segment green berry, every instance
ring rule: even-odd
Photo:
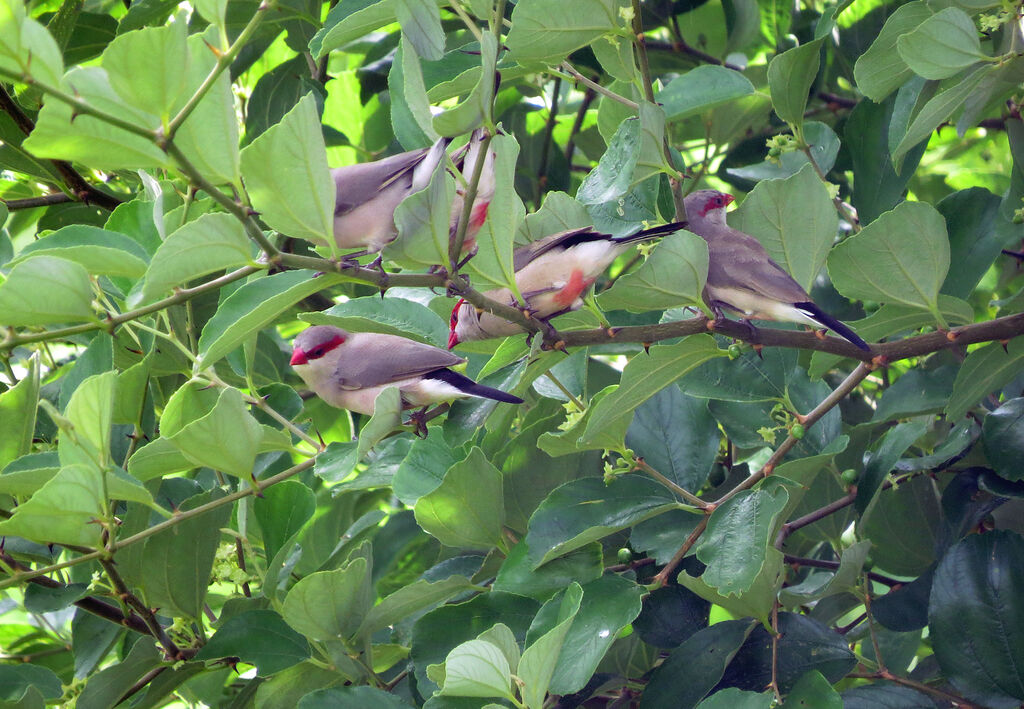
[[[803,438],[805,434],[805,427],[801,424],[797,423],[792,426],[790,433],[795,439],[799,440]]]
[[[739,357],[742,353],[742,348],[738,344],[734,343],[729,346],[727,351],[730,359],[735,359]]]
[[[858,478],[857,471],[851,468],[844,470],[841,474],[841,478],[845,484],[852,484],[856,482]]]
[[[618,550],[617,555],[618,562],[621,564],[629,564],[632,560],[633,555],[631,550],[627,548],[623,547]]]

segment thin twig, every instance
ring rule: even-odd
[[[636,460],[637,467],[641,469],[649,475],[657,480],[691,504],[696,506],[703,510],[709,506],[709,503],[680,486],[648,464],[642,457],[637,457]]]
[[[628,107],[635,111],[639,111],[639,104],[610,90],[596,82],[583,75],[578,71],[567,61],[563,61],[559,68],[573,79],[596,92]]]

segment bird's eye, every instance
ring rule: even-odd
[[[314,349],[310,351],[309,356],[316,358],[323,356],[324,350],[322,346]]]

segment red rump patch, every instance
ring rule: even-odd
[[[554,297],[555,303],[565,308],[569,308],[579,297],[583,291],[591,285],[596,279],[592,278],[588,279],[584,278],[582,270],[576,269],[572,271],[569,281],[566,284]]]
[[[476,203],[472,210],[470,220],[470,228],[477,231],[482,228],[488,214],[489,202]]]

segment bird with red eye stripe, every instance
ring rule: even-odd
[[[506,392],[482,385],[450,368],[464,364],[466,360],[444,350],[399,336],[376,333],[356,333],[329,326],[315,326],[306,329],[295,338],[290,363],[309,388],[330,405],[367,415],[373,414],[376,397],[388,386],[399,389],[404,409],[418,408],[466,397],[476,397],[514,404],[524,403],[522,399]]]
[[[610,264],[633,244],[674,233],[685,225],[678,222],[651,228],[626,236],[617,236],[596,231],[590,226],[550,235],[515,250],[513,257],[516,284],[532,317],[547,319],[582,307],[582,296]],[[453,309],[449,324],[449,350],[461,342],[510,336],[525,331],[521,325],[480,310],[461,298]],[[484,292],[485,297],[503,304],[518,307],[515,297],[507,287]]]
[[[753,331],[750,319],[785,321],[830,329],[860,349],[870,351],[868,344],[850,328],[821,309],[799,283],[770,257],[760,242],[752,236],[729,227],[726,222],[726,209],[734,200],[732,195],[713,190],[700,190],[688,195],[684,201],[690,230],[704,239],[709,249],[709,268],[703,298],[716,316],[716,323],[724,319],[724,309],[741,314]]]

